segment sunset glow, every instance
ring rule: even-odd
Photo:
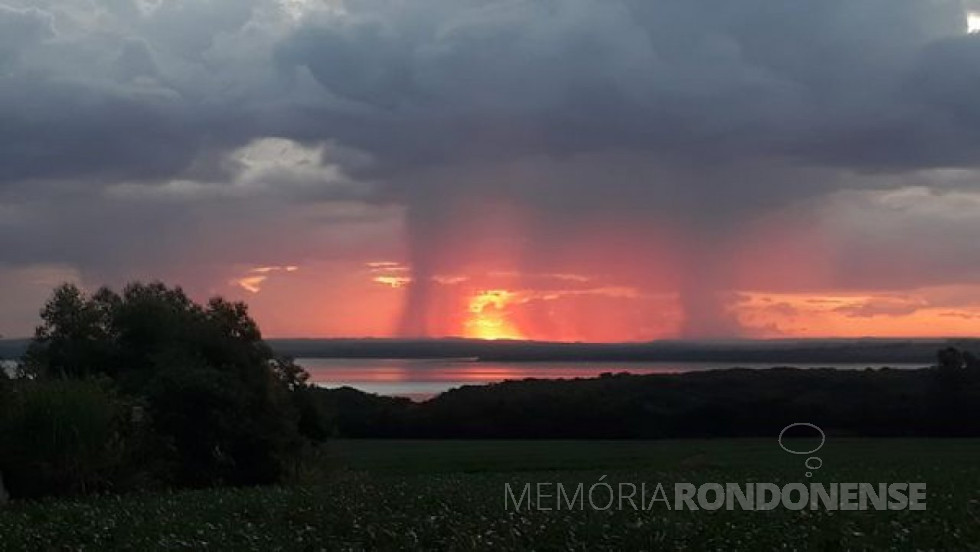
[[[398,276],[375,276],[372,281],[394,288],[400,288],[410,283],[411,279],[406,277]]]
[[[469,317],[465,323],[465,337],[488,339],[524,339],[525,337],[509,318],[508,307],[515,302],[515,293],[505,290],[496,289],[479,292],[471,298],[468,307]]]

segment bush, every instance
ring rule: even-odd
[[[34,497],[51,494],[66,494],[96,491],[109,487],[124,459],[124,432],[127,408],[104,381],[56,379],[45,381],[20,380],[7,390],[0,405],[0,469],[9,492],[14,497]]]
[[[190,368],[182,366],[163,370],[153,381],[147,395],[154,432],[165,440],[175,463],[165,478],[178,485],[203,486],[214,484],[246,484],[269,483],[277,481],[282,473],[284,458],[299,446],[295,416],[270,379],[267,386],[247,384],[230,373],[203,367]]]

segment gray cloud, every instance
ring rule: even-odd
[[[926,204],[944,204],[943,193],[973,193],[977,179],[946,182],[938,169],[980,166],[980,35],[965,34],[965,11],[978,7],[954,1],[884,0],[801,2],[679,0],[453,2],[440,0],[283,3],[272,1],[77,2],[0,0],[0,171],[0,265],[69,264],[104,279],[193,262],[289,264],[295,256],[365,254],[343,243],[366,243],[393,253],[399,244],[381,245],[368,225],[334,224],[343,211],[390,229],[405,208],[409,259],[420,282],[461,267],[455,221],[478,214],[473,197],[517,205],[527,213],[518,268],[535,274],[587,268],[632,285],[680,289],[687,309],[690,335],[737,333],[724,308],[733,286],[731,251],[738,236],[761,217],[785,209],[809,209],[814,233],[833,221],[837,265],[853,268],[826,285],[863,285],[871,273],[885,272],[883,286],[913,286],[979,278],[970,222],[952,218],[948,210],[895,213],[874,199],[911,186],[928,189]],[[331,151],[329,159],[304,158],[250,172],[235,154],[268,137],[297,151]],[[630,231],[619,246],[571,257],[556,254],[570,237],[618,224]],[[902,249],[901,238],[940,226],[915,250]],[[646,247],[664,235],[678,236],[674,252]],[[416,285],[411,308],[424,309],[426,289]],[[629,259],[638,256],[663,256],[639,267]],[[673,280],[659,273],[666,262],[677,266]]]
[[[952,96],[968,91],[978,38],[964,36],[964,10],[958,2],[881,1],[789,3],[754,2],[516,2],[484,4],[417,2],[403,9],[357,10],[340,23],[308,25],[279,45],[278,60],[307,67],[326,90],[373,108],[377,124],[387,123],[395,134],[427,132],[444,136],[411,148],[412,160],[446,156],[576,152],[608,148],[637,149],[653,155],[684,160],[785,156],[801,161],[878,168],[973,162],[977,144],[959,140],[970,128],[949,128],[936,119],[955,107]],[[446,136],[465,139],[469,147],[446,147]],[[942,79],[958,80],[960,88],[950,89]]]

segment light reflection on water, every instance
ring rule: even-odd
[[[732,367],[736,366],[755,369],[768,368],[773,364],[700,362],[611,362],[603,363],[583,362],[579,363],[557,362],[479,362],[472,359],[355,359],[301,358],[296,361],[310,373],[312,382],[327,388],[349,386],[365,392],[424,400],[447,390],[465,385],[480,385],[497,382],[530,378],[549,379],[594,378],[605,372],[641,374],[676,373]],[[865,369],[869,364],[836,364],[831,367],[845,369]],[[827,364],[792,364],[799,368],[827,367]],[[916,368],[921,366],[909,364],[891,364],[895,368]],[[870,365],[875,368],[882,365]]]

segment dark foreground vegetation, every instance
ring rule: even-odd
[[[608,374],[594,379],[512,381],[484,386],[469,386],[444,393],[423,403],[362,393],[350,388],[310,391],[329,418],[328,426],[340,437],[517,438],[666,438],[771,436],[790,423],[806,420],[836,435],[885,436],[980,436],[980,366],[973,355],[954,349],[943,349],[938,368],[911,370],[898,369],[856,370],[775,368],[766,370],[732,369],[669,375]]]
[[[0,377],[0,469],[7,492],[15,498],[140,489],[271,483],[281,480],[309,446],[326,435],[307,397],[306,374],[289,360],[277,358],[265,342],[244,304],[215,299],[202,306],[191,301],[179,288],[137,283],[126,287],[121,294],[103,288],[89,298],[70,284],[58,288],[42,312],[42,323],[16,370],[16,378]]]
[[[669,486],[676,482],[804,481],[802,458],[782,452],[772,438],[755,440],[613,441],[330,441],[322,450],[322,463],[334,469],[312,484],[249,488],[231,488],[25,502],[0,510],[0,550],[428,550],[980,550],[980,465],[980,440],[829,439],[820,454],[825,464],[811,479],[818,481],[916,481],[928,484],[927,511],[872,511],[673,511],[658,505],[649,510],[616,507],[601,511],[588,508],[558,511],[504,510],[504,485],[520,486],[542,482],[589,486],[598,481]]]

